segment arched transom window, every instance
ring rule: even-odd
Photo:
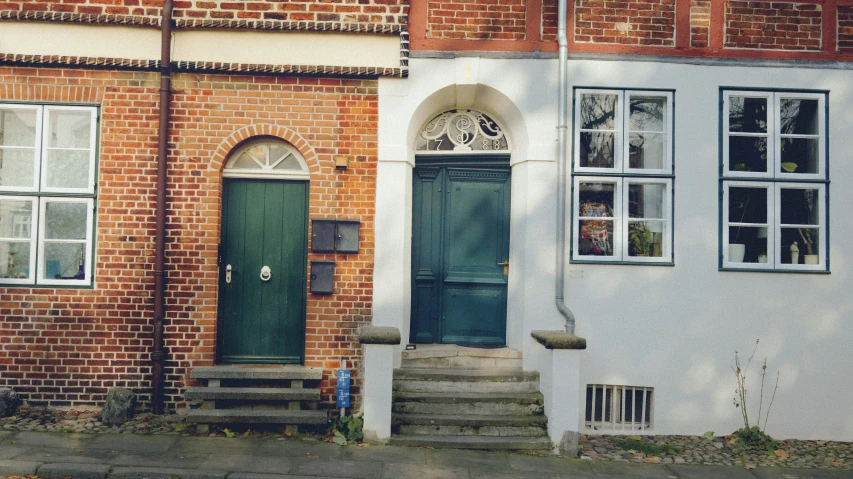
[[[285,179],[310,179],[307,164],[302,156],[295,147],[281,140],[270,138],[260,138],[246,143],[233,152],[226,164],[223,174],[224,177],[265,178],[275,177]]]
[[[436,116],[424,126],[417,138],[416,145],[416,151],[449,151],[480,152],[507,151],[509,147],[503,131],[500,127],[492,118],[481,112],[473,110],[450,110]]]

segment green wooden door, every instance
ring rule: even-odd
[[[506,328],[507,280],[501,263],[508,260],[510,207],[510,170],[508,166],[489,166],[473,163],[469,166],[448,166],[439,164],[416,168],[413,177],[413,228],[412,331],[410,341],[418,343],[442,343],[497,346],[505,344]]]
[[[265,363],[301,363],[303,359],[307,250],[307,208],[308,182],[226,179],[224,186],[222,234],[219,287],[220,291],[218,326],[219,362],[228,363],[244,362]],[[269,268],[268,278],[262,274],[265,266]],[[227,273],[228,264],[231,268],[230,282]]]

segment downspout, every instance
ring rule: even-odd
[[[558,24],[557,35],[559,50],[558,120],[558,158],[557,227],[557,247],[556,264],[557,268],[555,286],[556,293],[555,300],[557,308],[566,321],[566,332],[574,335],[575,325],[575,317],[565,303],[564,293],[565,285],[566,241],[565,232],[566,228],[567,152],[567,129],[568,115],[567,92],[568,81],[567,58],[568,49],[567,32],[567,0],[558,0]]]
[[[161,44],[159,108],[158,142],[155,223],[154,308],[153,341],[151,357],[152,365],[152,385],[151,400],[154,414],[163,414],[163,364],[166,355],[163,348],[163,325],[165,314],[165,245],[167,170],[171,69],[171,46],[172,14],[173,0],[164,0],[161,22]]]

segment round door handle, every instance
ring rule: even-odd
[[[269,281],[271,277],[271,269],[267,266],[263,266],[260,273],[260,279],[263,281]]]

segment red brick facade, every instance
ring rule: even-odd
[[[361,355],[354,330],[371,319],[374,193],[376,168],[377,81],[362,80],[181,74],[175,75],[170,138],[167,258],[166,399],[170,408],[181,402],[191,367],[214,364],[215,351],[218,269],[216,265],[220,223],[221,169],[228,152],[243,140],[262,135],[279,137],[299,148],[310,169],[309,217],[360,218],[361,224],[360,253],[351,255],[316,255],[309,252],[309,259],[336,259],[336,295],[307,297],[305,365],[337,369],[340,357],[349,360],[356,377]],[[150,73],[0,67],[0,101],[95,103],[101,106],[94,289],[0,288],[0,386],[11,386],[34,403],[57,405],[96,404],[110,386],[133,387],[146,402],[149,390],[153,279],[154,188],[156,171],[158,74]],[[346,171],[334,170],[333,155],[349,155],[350,165]],[[324,380],[324,401],[332,401],[329,378]],[[354,377],[352,393],[359,394],[360,378]]]
[[[711,5],[709,1],[701,1],[691,0],[690,13],[690,46],[696,48],[705,48],[709,46],[710,25]]]
[[[285,1],[267,0],[244,1],[232,0],[175,0],[173,18],[200,19],[260,19],[298,21],[406,25],[407,0],[289,0]],[[87,14],[128,15],[159,19],[162,0],[1,0],[0,10],[60,12]]]
[[[725,47],[731,48],[773,49],[790,50],[808,50],[819,51],[821,47],[822,17],[820,4],[797,4],[786,2],[728,1],[726,7]]]
[[[575,4],[574,41],[580,43],[611,43],[631,45],[673,46],[675,41],[675,0],[577,0]]]
[[[508,0],[504,1],[490,0],[429,0],[427,7],[428,15],[428,23],[427,36],[431,38],[478,40],[490,39],[509,40],[524,40],[526,24],[526,0]]]
[[[853,53],[853,6],[839,6],[838,11],[838,50],[845,53]]]

